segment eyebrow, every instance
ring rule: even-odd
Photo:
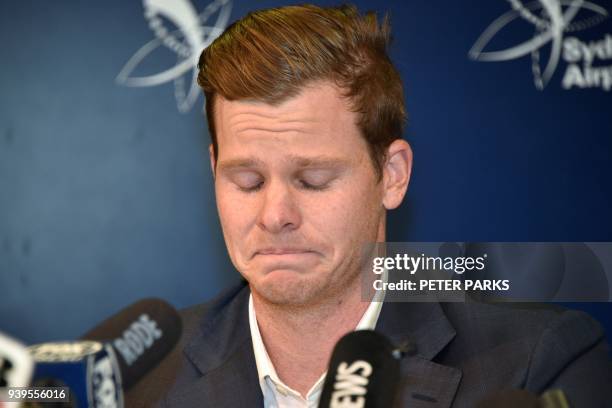
[[[218,170],[231,170],[233,169],[244,168],[263,167],[263,162],[260,160],[252,158],[239,158],[237,159],[233,159],[221,161],[217,163]]]
[[[298,167],[302,168],[315,167],[329,168],[330,167],[341,167],[348,166],[349,162],[348,160],[341,158],[326,156],[319,156],[309,157],[294,155],[289,155],[283,158],[285,161],[293,163]],[[260,168],[265,166],[264,161],[254,158],[236,158],[222,161],[218,163],[218,170],[230,170],[244,168]]]

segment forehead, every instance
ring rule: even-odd
[[[350,103],[337,87],[328,83],[319,83],[304,88],[300,94],[276,105],[253,101],[229,101],[219,97],[215,104],[215,119],[220,161],[238,154],[252,154],[263,151],[268,155],[283,155],[289,157],[301,156],[342,155],[352,155],[359,158],[362,153],[367,151],[367,146],[359,131],[357,124],[358,115],[350,109]]]

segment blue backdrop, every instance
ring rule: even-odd
[[[161,84],[136,87],[135,78],[151,76],[180,65],[192,45],[180,36],[183,28],[151,10],[156,1],[106,1],[102,2],[22,0],[0,3],[0,307],[0,330],[29,343],[76,337],[97,322],[135,300],[150,296],[164,297],[178,308],[205,301],[239,278],[226,254],[216,213],[211,176],[206,151],[208,137],[202,111],[203,97],[189,101],[193,63],[179,75],[172,70]],[[565,26],[564,39],[573,37],[599,51],[592,66],[601,67],[597,78],[573,83],[601,86],[563,88],[570,64],[563,52],[553,74],[543,90],[533,83],[544,76],[554,39],[538,45],[525,55],[499,62],[476,61],[467,54],[490,23],[513,9],[508,1],[391,2],[355,1],[361,9],[390,14],[394,36],[392,56],[404,79],[410,120],[406,135],[415,152],[415,165],[406,203],[390,215],[390,241],[612,241],[612,95],[605,87],[607,71],[612,79],[612,39],[604,41],[612,31],[612,20],[601,12],[612,12],[612,1],[595,0],[598,7],[584,8]],[[288,4],[280,1],[173,1],[176,7],[183,6],[185,16],[201,14],[201,38],[209,38],[227,14],[232,22],[252,9]],[[482,52],[508,48],[546,33],[549,15],[527,8],[491,39]],[[611,303],[575,305],[590,311],[612,331]]]

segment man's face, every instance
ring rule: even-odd
[[[349,110],[348,101],[341,96],[337,88],[327,83],[319,83],[304,89],[301,94],[277,106],[247,101],[229,101],[218,97],[215,108],[218,144],[218,159],[215,168],[215,185],[217,204],[225,241],[233,264],[248,281],[254,293],[275,304],[305,305],[325,302],[357,284],[359,275],[359,256],[364,243],[384,240],[383,183],[378,181],[366,144],[356,125],[357,114]]]

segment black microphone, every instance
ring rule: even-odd
[[[400,368],[399,361],[403,352],[396,349],[386,337],[374,331],[366,330],[360,330],[349,333],[340,339],[333,350],[319,404],[319,408],[348,408],[352,407],[373,408],[391,407],[394,400],[400,376]]]
[[[81,339],[107,342],[115,352],[120,370],[124,390],[128,390],[150,371],[173,349],[180,339],[182,328],[182,321],[176,310],[164,300],[151,298],[136,302],[115,315],[109,318],[82,336]]]
[[[539,397],[525,390],[517,389],[507,389],[494,394],[480,401],[475,408],[513,408],[517,407],[526,408],[571,408],[564,393],[558,389],[549,390],[545,392]]]
[[[181,334],[182,326],[180,317],[174,309],[164,301],[156,299],[145,299],[129,306],[89,331],[79,341],[47,343],[31,346],[30,352],[36,362],[34,386],[58,386],[68,387],[70,392],[70,402],[72,407],[92,407],[123,408],[123,391],[129,389],[158,364],[176,345]]]

